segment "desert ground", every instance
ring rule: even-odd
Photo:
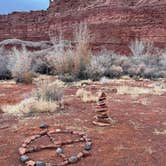
[[[39,126],[44,123],[56,129],[66,129],[78,131],[86,133],[92,139],[92,148],[88,157],[82,159],[73,165],[78,166],[160,166],[165,166],[166,162],[165,156],[166,152],[165,140],[166,136],[166,80],[162,79],[159,79],[155,81],[143,79],[137,81],[129,78],[107,80],[100,82],[95,82],[89,81],[85,83],[80,82],[67,84],[64,85],[63,109],[53,113],[46,112],[44,113],[28,113],[17,117],[9,112],[0,111],[0,165],[5,166],[21,166],[20,157],[18,151],[19,148],[25,139],[40,132]],[[77,90],[81,88],[89,92],[95,97],[100,90],[105,92],[107,96],[107,104],[109,112],[109,116],[116,120],[115,124],[105,127],[95,126],[92,122],[96,112],[94,110],[96,103],[95,101],[86,100],[86,101],[76,95]],[[0,106],[9,105],[14,106],[23,100],[36,88],[36,84],[29,85],[21,84],[17,84],[13,81],[0,81]],[[30,157],[34,160],[57,163],[61,162],[61,159],[55,154],[55,150],[44,150],[35,153],[31,153]],[[64,148],[64,152],[66,156],[76,155],[84,146],[80,143],[67,145]],[[49,140],[43,137],[33,143],[37,145],[47,144]],[[57,138],[62,140],[69,136],[62,135]],[[112,89],[117,89],[116,93],[112,93]]]

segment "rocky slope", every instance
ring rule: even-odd
[[[65,38],[70,39],[75,28],[79,23],[83,21],[87,22],[89,27],[92,38],[91,43],[93,49],[98,50],[102,47],[125,53],[128,52],[128,47],[129,42],[135,38],[139,38],[143,40],[149,40],[154,42],[158,46],[163,48],[166,44],[166,0],[97,0],[54,0],[52,1],[50,0],[50,5],[47,11],[25,12],[15,12],[11,14],[7,15],[0,15],[0,41],[9,38],[17,38],[25,40],[41,41],[42,40],[49,40],[50,33],[59,34],[59,31],[62,31]]]

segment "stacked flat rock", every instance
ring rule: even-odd
[[[108,108],[106,104],[106,94],[103,92],[101,92],[99,96],[99,97],[96,108],[95,109],[96,114],[95,119],[93,122],[93,124],[100,126],[107,126],[112,124],[113,122],[113,121],[108,115]]]

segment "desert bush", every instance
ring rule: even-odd
[[[133,76],[137,76],[145,78],[153,79],[154,78],[165,77],[165,74],[164,74],[166,71],[164,65],[165,67],[165,55],[159,55],[143,54],[145,55],[137,56],[133,56],[128,58],[128,66],[126,72],[129,75],[133,77]]]
[[[39,83],[39,85],[35,93],[35,98],[36,96],[38,101],[43,100],[41,101],[56,102],[54,101],[60,102],[62,100],[63,96],[63,88],[58,86],[56,85],[58,84],[49,84],[49,82],[47,81],[41,81],[43,82]]]
[[[89,78],[93,80],[93,81],[97,81],[98,80],[103,76],[106,71],[108,71],[107,69],[107,65],[106,66],[105,61],[106,63],[108,62],[108,65],[110,65],[108,61],[107,61],[104,60],[108,60],[110,59],[106,59],[109,57],[102,55],[104,56],[100,55],[102,56],[94,56],[91,58],[91,62],[90,63],[87,67],[86,69],[86,73],[88,77]]]
[[[76,96],[80,98],[83,102],[97,102],[97,98],[96,94],[92,94],[91,92],[84,89],[78,89],[76,93]]]
[[[17,50],[15,47],[12,51],[9,57],[8,65],[8,69],[11,71],[12,75],[12,77],[17,81],[15,82],[28,83],[32,83],[32,81],[34,74],[32,70],[33,66],[32,68],[32,54],[28,51],[27,51],[25,47],[21,50]]]
[[[55,38],[57,37],[52,38],[51,40],[54,46],[54,50],[49,52],[49,54],[47,58],[47,62],[51,63],[48,65],[55,71],[52,73],[59,75],[61,80],[68,81],[72,81],[85,78],[86,76],[84,70],[85,72],[86,67],[90,62],[91,52],[89,48],[89,35],[87,29],[87,25],[85,24],[80,24],[79,28],[77,29],[76,27],[75,38],[75,42],[74,40],[75,45],[74,47],[72,46],[71,41],[62,40],[62,36]]]
[[[124,56],[113,53],[105,52],[101,52],[100,54],[91,58],[91,62],[89,66],[86,68],[86,72],[89,78],[93,80],[99,80],[100,78],[105,76],[111,78],[118,78],[124,75],[129,75],[130,77],[137,78],[141,78],[139,77],[151,79],[166,77],[166,56],[165,52],[161,53],[161,52],[154,54],[153,52],[152,54],[148,53],[140,55],[128,56]]]
[[[52,67],[51,68],[50,64],[44,56],[40,57],[42,56],[34,56],[32,62],[33,66],[32,70],[37,73],[49,75],[53,74]]]
[[[102,77],[104,76],[112,78],[116,77],[120,77],[122,75],[123,71],[122,64],[123,64],[122,60],[124,59],[123,57],[115,54],[116,53],[110,52],[112,53],[106,52],[102,52],[98,55],[94,56],[91,58],[91,62],[89,66],[86,69],[87,76],[93,80],[98,80]]]
[[[2,55],[0,55],[0,81],[2,78],[2,80],[6,79],[10,79],[11,78],[11,74],[7,67],[8,59],[6,56]]]
[[[57,83],[53,84],[47,81],[41,81],[38,85],[37,89],[34,93],[33,95],[36,99],[36,101],[32,106],[31,104],[31,108],[30,108],[32,112],[54,112],[62,108],[63,103],[62,101],[64,93],[63,88],[59,86],[58,85]]]

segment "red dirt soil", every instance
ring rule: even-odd
[[[166,140],[165,142],[166,135],[162,132],[166,130],[166,93],[159,95],[146,94],[140,95],[136,98],[134,98],[130,95],[111,94],[109,89],[119,86],[122,83],[111,83],[106,85],[88,85],[86,88],[96,92],[103,86],[108,97],[107,99],[107,103],[109,107],[109,111],[111,116],[118,121],[114,126],[106,127],[104,128],[95,126],[91,123],[95,114],[94,109],[94,103],[84,103],[78,98],[75,95],[77,88],[73,86],[66,89],[65,94],[65,109],[64,111],[52,114],[38,114],[34,116],[18,118],[4,114],[0,114],[0,166],[21,166],[19,159],[18,149],[25,139],[30,136],[39,131],[38,127],[42,122],[58,128],[67,128],[86,132],[91,138],[93,143],[93,147],[91,151],[91,155],[75,164],[75,166],[166,166]],[[4,91],[4,87],[0,87],[0,93],[7,93],[5,97],[11,104],[12,99],[17,96],[19,100],[23,92],[28,92],[32,88],[31,86],[13,85],[13,88]],[[43,151],[32,155],[36,160],[49,159],[46,157],[54,157],[54,152]],[[135,82],[135,81],[127,85],[139,87],[147,87],[151,82]],[[65,149],[67,154],[73,154],[80,150],[79,147],[66,147]],[[140,102],[144,99],[146,99],[146,103]],[[45,141],[41,139],[41,143],[44,143]]]
[[[26,96],[28,92],[31,92],[34,86],[32,85],[15,84],[10,83],[8,84],[2,83],[4,84],[0,84],[0,105],[3,104],[12,104],[17,103],[25,97],[25,94]]]

